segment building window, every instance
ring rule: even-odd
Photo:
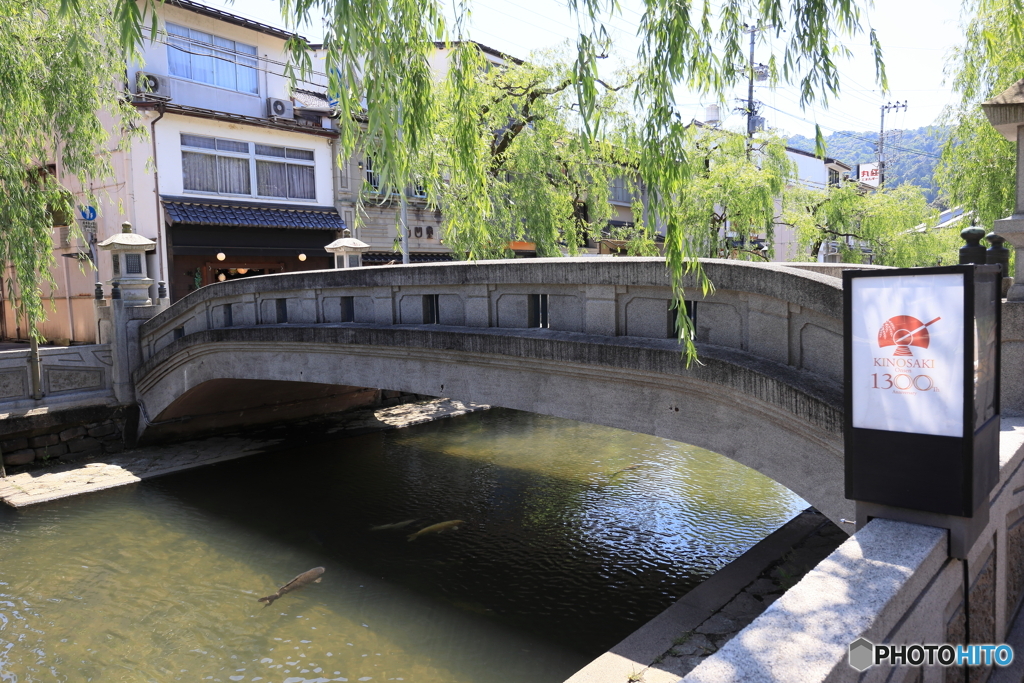
[[[310,200],[316,200],[314,151],[193,135],[181,133],[183,185],[185,191],[219,194]]]
[[[380,192],[380,178],[379,174],[373,170],[373,157],[367,156],[365,163],[365,182],[369,185],[373,192]]]
[[[828,173],[828,182],[829,186],[838,186],[840,183],[840,173],[838,170],[829,168]]]
[[[625,178],[621,176],[612,179],[610,187],[610,201],[631,204],[633,200],[633,193],[629,187]]]
[[[170,75],[245,93],[258,94],[257,64],[257,47],[223,38],[175,24],[167,23],[168,61]]]

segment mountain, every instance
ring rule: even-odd
[[[912,184],[922,188],[929,202],[936,201],[938,190],[934,183],[933,175],[947,132],[946,127],[929,126],[911,130],[888,130],[885,135],[886,167],[886,185]],[[877,160],[876,149],[879,132],[837,131],[825,137],[828,156],[850,165],[873,162]],[[788,139],[788,146],[814,153],[815,149],[814,139],[796,135]]]

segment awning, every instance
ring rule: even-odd
[[[194,197],[160,196],[168,218],[168,224],[184,224],[202,226],[299,229],[341,231],[347,227],[335,207],[288,204],[272,204]]]

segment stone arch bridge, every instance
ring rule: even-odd
[[[241,279],[202,288],[148,320],[125,320],[129,335],[120,392],[132,391],[141,409],[139,436],[143,439],[298,415],[340,406],[360,387],[425,394],[536,412],[655,435],[696,445],[728,456],[784,484],[833,519],[853,517],[853,505],[843,497],[842,426],[842,290],[839,278],[781,265],[709,260],[703,266],[717,289],[705,298],[695,286],[686,288],[688,311],[696,325],[700,361],[687,368],[673,329],[670,282],[662,259],[616,258],[543,259],[382,267],[294,273]],[[120,315],[153,315],[123,307]]]

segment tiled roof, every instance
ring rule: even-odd
[[[247,202],[237,202],[189,197],[175,197],[161,196],[162,202],[170,222],[196,225],[271,228],[296,228],[339,231],[345,229],[345,223],[334,207],[275,204],[259,204]]]
[[[330,108],[330,104],[325,93],[321,93],[302,89],[295,89],[292,94],[294,101],[300,106],[322,108]]]
[[[385,264],[393,262],[397,264],[402,264],[402,254],[397,252],[365,252],[362,257],[362,261],[364,265]],[[410,263],[446,262],[456,260],[451,254],[445,253],[410,253]]]
[[[206,16],[250,29],[286,40],[293,36],[292,32],[233,14],[190,0],[167,0],[169,4]],[[303,40],[308,43],[308,39],[298,36]]]

